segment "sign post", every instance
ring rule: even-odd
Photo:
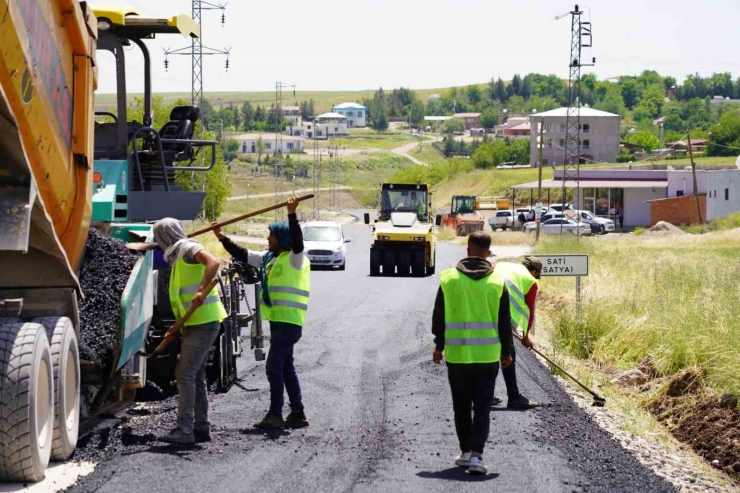
[[[559,255],[555,255],[532,255],[542,262],[542,266],[541,276],[558,277],[575,277],[576,287],[577,317],[579,325],[581,324],[581,278],[589,275],[589,259],[587,254],[565,254]]]

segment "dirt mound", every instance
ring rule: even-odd
[[[735,397],[726,395],[719,397],[709,394],[702,386],[702,372],[697,368],[688,368],[671,377],[665,388],[665,393],[652,401],[648,406],[648,410],[671,431],[678,440],[689,445],[710,464],[735,478],[740,480],[740,412],[737,408],[737,401]]]
[[[678,227],[670,223],[664,221],[660,221],[647,230],[645,234],[652,236],[663,236],[680,235],[684,235],[688,233],[686,233]]]

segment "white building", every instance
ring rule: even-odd
[[[282,106],[283,119],[291,122],[290,125],[293,126],[302,126],[302,117],[301,112],[299,106]]]
[[[263,147],[262,154],[271,154],[275,152],[277,144],[276,137],[274,133],[259,134],[255,133],[248,133],[235,136],[230,138],[238,141],[240,145],[238,152],[250,154],[257,154],[261,138]],[[303,152],[304,144],[304,139],[299,137],[287,135],[282,135],[282,154],[288,154],[294,152]]]
[[[613,163],[620,151],[620,116],[618,115],[590,108],[582,107],[580,111],[580,164],[587,164],[604,162]],[[541,117],[545,119],[543,158],[543,166],[555,166],[563,164],[566,144],[567,113],[568,108],[564,107],[536,114],[530,116],[531,127],[530,132],[531,166],[536,168],[538,156],[537,138],[539,134],[539,125]]]
[[[350,127],[365,127],[367,119],[367,108],[357,103],[342,103],[332,108],[332,112],[346,117],[348,126]]]
[[[315,117],[314,122],[305,122],[300,126],[288,126],[286,132],[289,136],[313,139],[325,140],[331,135],[344,136],[349,135],[349,128],[346,116],[336,113],[325,113]]]

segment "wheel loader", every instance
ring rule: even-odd
[[[81,360],[78,342],[82,331],[78,301],[84,296],[78,278],[91,226],[123,241],[152,241],[151,222],[167,216],[183,220],[194,219],[203,204],[205,193],[183,189],[176,181],[176,175],[188,172],[201,177],[215,165],[217,142],[193,140],[193,129],[200,112],[196,106],[176,107],[168,122],[152,122],[151,70],[146,41],[160,35],[199,36],[199,25],[183,14],[160,19],[144,16],[134,9],[95,8],[76,0],[0,0],[0,155],[0,400],[0,481],[39,481],[51,459],[63,462],[74,452],[80,428],[80,417],[120,410],[132,401],[136,392],[150,377],[166,373],[171,381],[180,344],[170,344],[170,351],[153,361],[142,356],[160,341],[174,319],[169,306],[167,284],[170,269],[159,250],[139,254],[120,300],[120,344],[109,368]],[[233,273],[228,267],[221,284],[222,299],[229,314],[213,352],[219,386],[227,389],[235,377],[235,359],[241,352],[240,329],[260,320],[251,313],[242,313],[243,281],[250,273]],[[98,82],[97,51],[112,52],[116,66],[116,113],[95,113],[94,94]],[[133,69],[144,76],[144,117],[141,123],[127,119],[126,71],[131,61],[124,58],[132,49],[142,53],[144,64]],[[199,164],[199,153],[208,155],[205,165]]]
[[[475,207],[476,197],[456,195],[452,197],[450,213],[444,215],[442,220],[444,225],[454,228],[456,232],[457,236],[465,236],[477,231],[483,231],[485,225],[485,221],[482,215],[477,212]]]
[[[389,184],[381,184],[380,207],[377,218],[372,226],[373,242],[370,251],[370,276],[387,276],[422,276],[434,274],[436,265],[436,243],[433,217],[432,194],[428,190],[427,185]],[[370,224],[370,215],[366,212],[364,219],[366,224]]]

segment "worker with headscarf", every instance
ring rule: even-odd
[[[299,381],[294,365],[294,346],[300,339],[307,312],[310,287],[310,261],[304,254],[303,235],[296,213],[298,202],[295,196],[288,200],[288,220],[269,224],[268,252],[250,251],[234,243],[218,227],[213,231],[226,250],[236,259],[260,269],[260,275],[262,287],[259,301],[261,318],[270,322],[270,347],[266,363],[266,372],[270,387],[271,406],[267,415],[254,425],[259,428],[270,429],[286,427],[294,428],[308,426],[303,404]],[[287,418],[283,419],[284,391],[288,394],[291,411]]]
[[[178,220],[171,218],[164,218],[153,225],[154,240],[164,252],[165,259],[172,266],[169,282],[169,295],[173,313],[180,320],[192,306],[198,307],[185,323],[181,333],[181,351],[176,370],[176,377],[179,392],[177,426],[169,434],[158,437],[159,441],[170,443],[189,444],[210,440],[210,425],[208,419],[208,406],[205,368],[208,353],[220,331],[220,323],[227,315],[217,290],[206,292],[207,287],[217,274],[219,266],[218,260],[197,242],[188,238]]]

